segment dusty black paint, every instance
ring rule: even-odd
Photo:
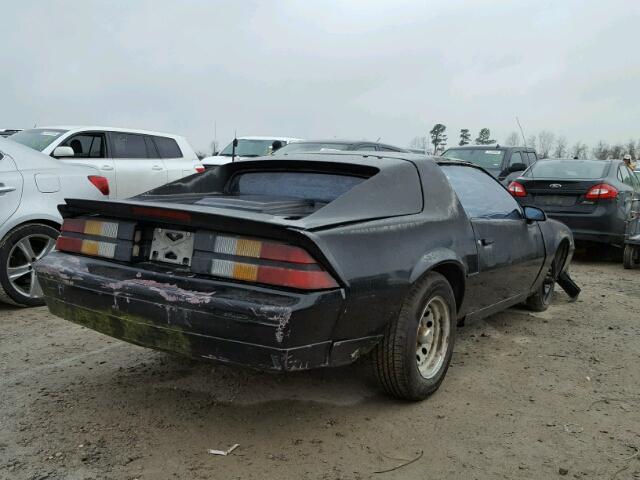
[[[37,267],[46,296],[54,313],[125,340],[155,348],[179,351],[194,356],[270,369],[301,369],[343,364],[352,361],[372,348],[400,307],[412,284],[433,268],[458,285],[459,316],[482,317],[525,300],[539,286],[560,242],[569,242],[571,253],[574,245],[569,229],[555,221],[532,223],[520,218],[498,228],[490,221],[475,225],[468,219],[440,166],[432,160],[404,154],[381,157],[313,154],[300,156],[300,160],[243,162],[226,165],[205,174],[184,179],[130,201],[106,202],[72,200],[61,210],[65,216],[93,214],[131,219],[130,205],[150,205],[192,213],[191,222],[164,222],[178,228],[229,232],[284,240],[304,247],[335,276],[340,288],[326,291],[302,292],[221,280],[150,262],[124,264],[60,253],[51,254]],[[291,220],[280,216],[192,205],[193,194],[223,194],[224,180],[240,170],[288,167],[348,172],[372,176],[332,203],[303,218]],[[501,251],[479,256],[476,228],[494,230],[500,235]],[[163,225],[157,218],[137,218],[140,223]]]

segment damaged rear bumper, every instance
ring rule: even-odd
[[[198,278],[174,275],[171,271],[155,271],[84,257],[54,252],[37,264],[36,268],[48,307],[53,314],[110,336],[138,345],[192,357],[268,370],[290,371],[348,364],[373,347],[379,340],[379,336],[351,339],[332,340],[331,333],[342,309],[344,299],[342,290],[305,293],[281,291]]]

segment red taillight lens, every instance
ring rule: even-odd
[[[94,175],[87,176],[89,180],[103,195],[108,196],[110,192],[108,180],[106,177]]]
[[[81,253],[87,255],[98,256],[108,258],[114,258],[116,251],[117,243],[90,240],[71,237],[60,236],[57,240],[56,245],[56,250],[77,253]]]
[[[225,258],[216,258],[212,260],[210,272],[212,275],[239,280],[300,289],[309,290],[336,288],[338,284],[328,272],[322,268],[310,254],[302,248],[278,242],[218,235],[213,250],[215,254],[225,255]]]
[[[605,183],[592,186],[584,197],[589,200],[608,199],[615,199],[618,194],[618,190],[614,187]]]
[[[508,189],[508,191],[515,197],[525,197],[527,194],[526,190],[524,186],[518,182],[514,181],[513,181],[509,184]]]
[[[198,173],[203,173],[205,171],[205,167],[201,165],[199,165],[195,167],[195,171]]]

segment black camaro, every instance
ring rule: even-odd
[[[65,220],[56,250],[35,266],[50,310],[56,315],[128,342],[189,356],[269,370],[297,370],[344,365],[363,357],[373,368],[382,387],[392,396],[421,400],[438,388],[449,366],[458,321],[486,316],[523,302],[535,310],[545,310],[552,297],[555,278],[567,267],[574,249],[572,234],[563,224],[547,219],[541,209],[520,207],[503,186],[483,170],[469,163],[402,154],[300,154],[294,159],[236,162],[172,183],[126,201],[69,200],[60,210]]]

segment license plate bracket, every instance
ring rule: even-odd
[[[150,260],[185,266],[191,266],[194,246],[194,234],[191,232],[160,228],[154,228],[150,254]]]

